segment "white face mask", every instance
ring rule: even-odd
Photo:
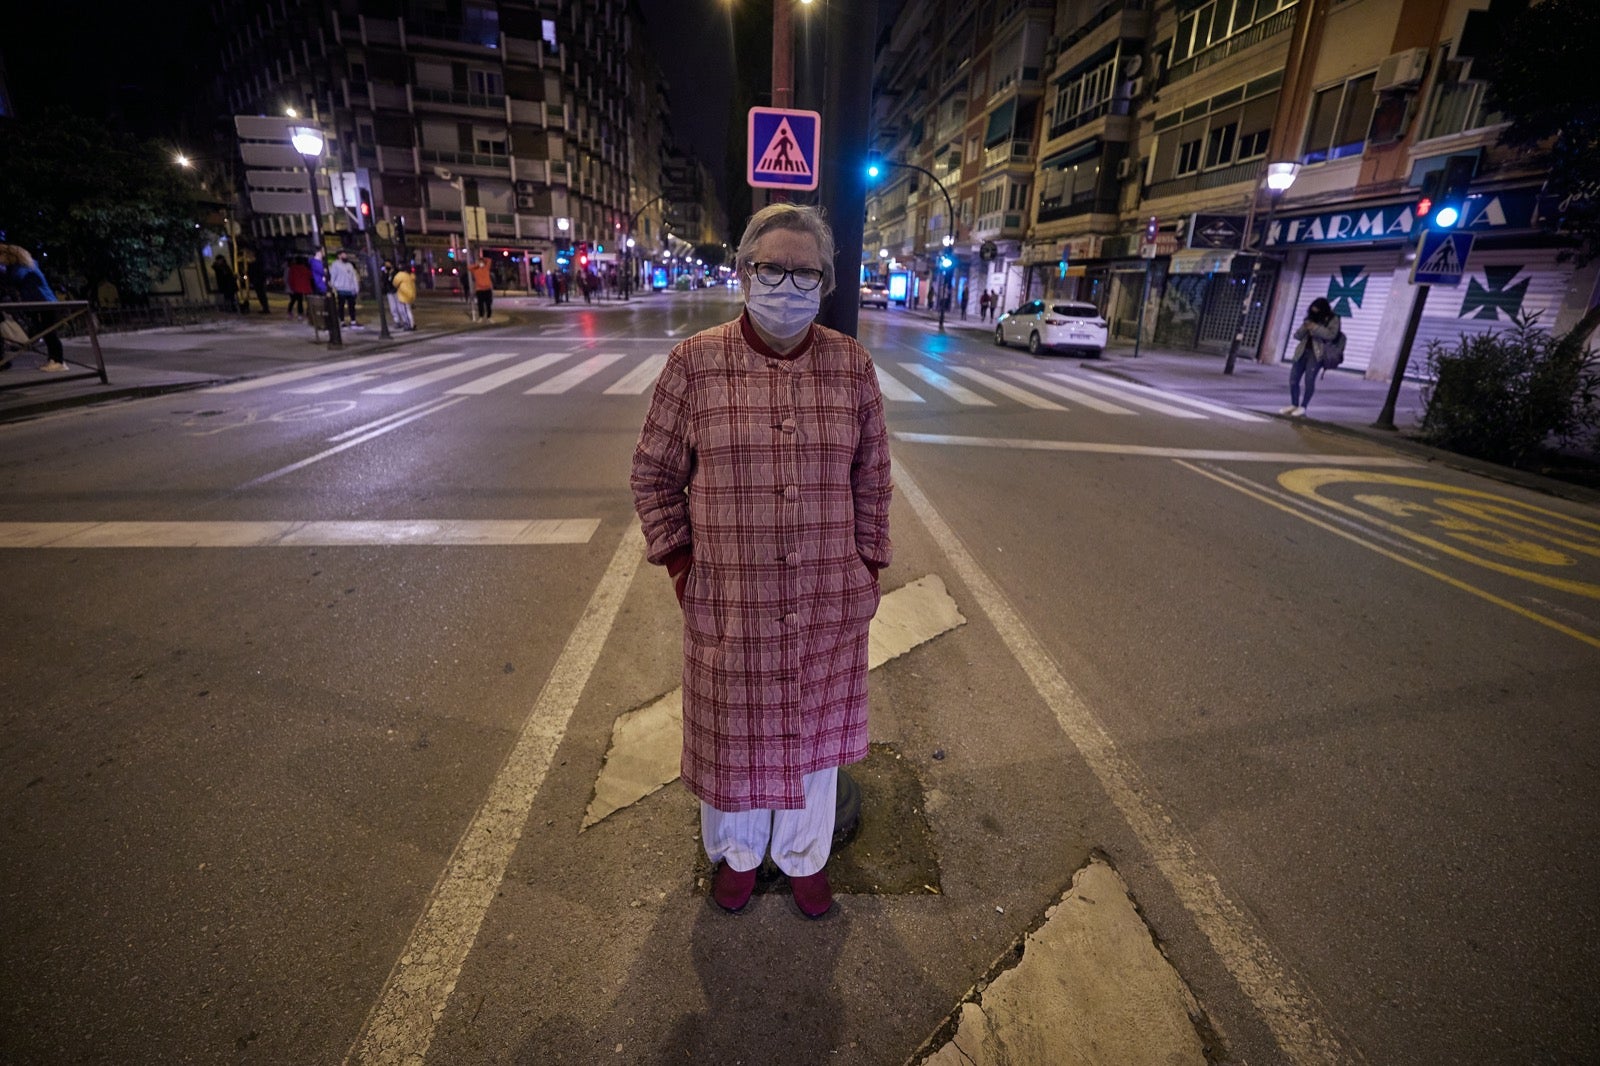
[[[747,291],[746,306],[753,321],[774,338],[785,339],[801,334],[816,316],[820,307],[821,285],[808,292],[797,289],[793,277],[787,277],[779,285],[768,287],[751,277]]]

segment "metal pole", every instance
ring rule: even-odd
[[[1372,427],[1395,432],[1394,415],[1413,343],[1418,330],[1431,285],[1421,284],[1409,316],[1396,364],[1383,408]]]
[[[1226,358],[1223,373],[1228,376],[1234,373],[1237,355],[1242,345],[1248,316],[1253,305],[1258,281],[1260,262],[1270,235],[1279,196],[1269,191],[1269,207],[1260,248],[1252,254],[1251,271],[1235,334]],[[1247,227],[1243,242],[1248,243],[1250,234]]]
[[[324,253],[324,311],[328,333],[328,347],[333,348],[342,348],[342,338],[338,318],[337,301],[327,275],[327,268],[321,221],[320,201],[314,161],[307,156],[307,166],[313,213],[313,230],[316,252]]]
[[[824,13],[826,20],[823,102],[823,130],[829,144],[820,161],[820,202],[833,222],[836,248],[833,262],[837,286],[823,306],[818,322],[852,336],[858,336],[860,309],[859,293],[867,180],[861,164],[867,155],[869,118],[867,104],[870,99],[877,11],[877,0],[855,0],[828,5]]]
[[[1135,344],[1133,354],[1133,358],[1138,358],[1142,341],[1142,333],[1145,316],[1145,310],[1148,299],[1152,270],[1153,260],[1147,258],[1144,273],[1141,295],[1137,311]]]
[[[370,226],[375,223],[368,219],[367,226],[364,232],[367,260],[377,303],[380,328],[380,339],[391,339],[385,283],[373,244]]]

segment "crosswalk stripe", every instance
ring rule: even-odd
[[[604,369],[613,363],[625,357],[625,353],[603,353],[598,354],[526,391],[528,395],[542,394],[543,395],[564,393],[574,386]]]
[[[1107,402],[1096,397],[1050,380],[1041,379],[1020,370],[1002,370],[1003,373],[1032,387],[1060,396],[1090,409],[1103,413],[1117,415],[1134,415],[1134,412]]]
[[[400,372],[459,358],[462,352],[450,351],[417,357],[374,370],[367,370],[323,380],[288,390],[295,394],[319,394],[367,382],[385,374]]]
[[[1196,398],[1155,389],[1149,386],[1108,377],[1102,382],[1096,382],[1141,395],[1158,395],[1164,400],[1189,406],[1224,417],[1241,421],[1254,422],[1268,421],[1264,417]]]
[[[1061,373],[1051,373],[1050,377],[1066,382],[1078,387],[1086,388],[1117,397],[1121,401],[1139,406],[1180,419],[1204,420],[1206,416],[1197,412],[1113,388],[1096,381],[1085,380],[1080,376],[1071,376]]]
[[[490,353],[397,381],[363,390],[363,394],[384,395],[399,395],[436,382],[470,373],[480,368],[516,356],[514,352],[495,352]]]
[[[642,393],[653,385],[664,367],[669,357],[668,353],[658,353],[647,358],[637,367],[604,391],[608,395],[618,395],[622,394],[637,395]]]
[[[297,381],[359,367],[372,367],[399,357],[395,353],[384,356],[362,356],[334,363],[324,363],[304,368],[231,383],[207,391],[214,393],[237,393],[275,387]]]
[[[500,371],[462,384],[448,390],[446,395],[481,395],[514,381],[530,375],[574,354],[570,352],[552,352],[535,356]]]
[[[887,372],[881,365],[874,365],[879,381],[880,391],[885,399],[893,401],[921,403],[925,402],[923,397]]]
[[[1061,411],[1065,409],[1061,405],[975,369],[951,366],[951,371],[987,387],[1011,399],[1037,409]]]
[[[902,362],[900,366],[965,406],[994,406],[993,402],[979,395],[939,373],[931,368],[918,363]]]

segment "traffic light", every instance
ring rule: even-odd
[[[589,262],[589,251],[587,242],[579,242],[577,249],[577,262],[580,270],[586,270]]]
[[[947,253],[940,256],[939,263],[940,267],[947,270],[953,267],[954,261],[952,257]]]
[[[1146,223],[1145,232],[1145,243],[1152,244],[1157,241],[1159,230],[1159,221],[1157,216],[1150,216]]]
[[[881,176],[883,172],[883,168],[880,157],[875,153],[869,156],[866,172],[869,179],[875,179]]]
[[[1445,165],[1430,172],[1424,177],[1421,196],[1416,203],[1414,211],[1419,220],[1425,220],[1432,229],[1449,229],[1457,227],[1463,220],[1466,212],[1469,186],[1476,168],[1477,158],[1472,155],[1453,155],[1446,160]]]
[[[359,188],[359,203],[356,229],[365,230],[371,227],[373,220],[372,200],[370,190],[363,188]]]

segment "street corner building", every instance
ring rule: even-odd
[[[853,338],[819,326],[789,359],[767,352],[741,319],[696,335],[675,347],[656,387],[633,460],[632,487],[653,564],[687,548],[693,553],[684,593],[683,779],[695,796],[721,811],[804,808],[803,775],[862,760],[867,754],[867,638],[880,595],[875,570],[889,563],[890,458],[882,402],[871,357]]]

